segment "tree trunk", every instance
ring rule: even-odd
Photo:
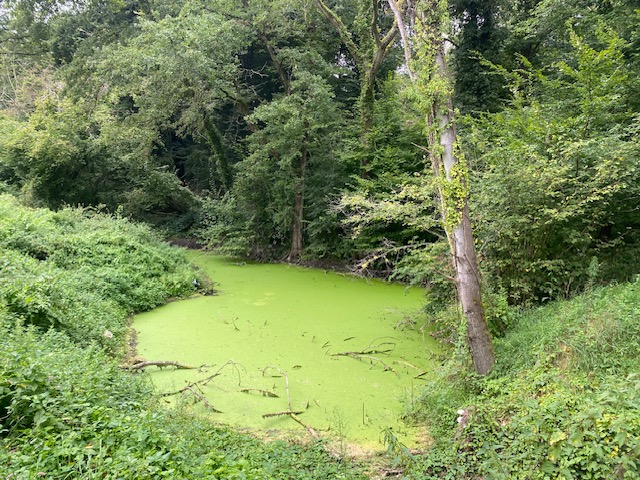
[[[232,181],[232,173],[224,146],[223,138],[218,129],[208,114],[204,112],[203,119],[204,131],[212,151],[212,156],[215,162],[215,170],[216,178],[212,179],[209,183],[217,184],[221,193],[225,193],[229,191]]]
[[[441,30],[447,3],[443,0],[423,0],[415,3],[407,2],[403,5],[411,14],[409,25],[413,25],[416,14],[419,22],[413,30],[414,35],[413,44],[409,41],[400,5],[396,0],[388,0],[401,32],[401,39],[404,49],[406,65],[412,83],[426,85],[433,96],[431,108],[427,116],[429,131],[429,153],[435,177],[439,180],[439,194],[441,205],[442,218],[452,254],[457,293],[467,325],[467,340],[476,372],[481,375],[488,374],[495,362],[495,356],[482,302],[480,278],[473,234],[469,216],[467,179],[464,167],[460,168],[460,163],[455,153],[457,135],[454,120],[451,84],[446,63],[444,40]],[[413,52],[417,52],[415,59],[419,70],[413,71]]]
[[[303,229],[304,207],[304,187],[308,153],[305,145],[302,150],[298,167],[299,169],[295,191],[292,237],[291,249],[288,257],[288,261],[293,262],[299,262],[302,254],[303,246]]]
[[[447,191],[465,192],[460,198],[446,199],[447,194],[441,186],[439,192],[442,204],[443,219],[451,247],[453,264],[456,273],[455,280],[458,296],[467,324],[468,343],[476,372],[481,375],[488,374],[495,362],[495,356],[482,302],[480,279],[473,233],[469,217],[468,196],[465,176],[454,170],[459,163],[454,150],[457,137],[453,116],[452,100],[450,94],[443,100],[444,106],[436,99],[433,104],[429,122],[438,122],[440,150],[436,154],[435,138],[431,138],[431,155],[434,172],[437,177],[441,177],[441,168],[444,168],[444,177],[441,181],[455,186]],[[447,79],[447,69],[443,44],[436,51],[436,75],[442,79]],[[449,218],[453,213],[454,219]]]
[[[354,35],[349,31],[338,15],[325,4],[323,0],[314,0],[317,7],[329,22],[333,25],[344,44],[347,48],[358,70],[360,81],[359,111],[361,123],[361,143],[366,146],[368,134],[373,130],[374,120],[375,82],[383,61],[387,57],[399,28],[395,20],[387,32],[383,36],[378,27],[380,17],[376,0],[372,1],[372,12],[370,36],[375,46],[372,52],[368,52],[367,48],[363,48],[356,44],[353,39]],[[362,175],[367,176],[366,166],[367,162],[365,158],[361,167]]]

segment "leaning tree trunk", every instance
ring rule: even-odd
[[[440,148],[436,148],[436,137],[432,135],[430,149],[434,173],[441,179],[439,194],[441,200],[443,221],[451,247],[457,293],[467,324],[468,343],[475,368],[478,374],[484,375],[491,370],[495,362],[495,356],[482,302],[479,271],[473,233],[469,216],[467,178],[455,153],[457,135],[454,121],[451,94],[443,98],[434,100],[428,122],[438,126]],[[447,80],[447,69],[443,43],[437,47],[435,58],[436,64],[436,75],[443,80]]]
[[[429,131],[429,152],[434,173],[439,182],[439,193],[443,223],[449,240],[455,274],[455,282],[458,296],[467,324],[467,340],[476,372],[481,375],[488,374],[495,362],[495,356],[482,302],[480,278],[473,234],[469,216],[468,197],[468,187],[465,168],[455,154],[457,135],[454,121],[451,83],[447,68],[442,27],[448,6],[446,0],[410,0],[401,3],[396,0],[388,0],[400,30],[407,70],[411,81],[422,94],[431,95],[431,106],[427,116]],[[403,14],[409,14],[409,22],[404,21]],[[409,32],[414,34],[413,43],[409,39]],[[414,19],[416,24],[410,29],[405,25],[414,25]]]

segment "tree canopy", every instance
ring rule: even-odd
[[[101,205],[164,228],[170,236],[191,236],[216,249],[267,260],[320,261],[349,265],[362,272],[427,285],[431,308],[441,308],[452,299],[445,229],[429,160],[429,129],[424,106],[433,95],[416,94],[412,74],[423,67],[410,62],[407,39],[416,33],[416,8],[447,9],[445,49],[452,76],[457,139],[453,147],[467,169],[469,217],[473,226],[490,329],[497,334],[506,325],[491,307],[496,298],[513,305],[531,305],[581,292],[589,282],[592,262],[599,264],[598,281],[624,280],[637,273],[638,230],[639,14],[632,1],[532,0],[522,2],[457,0],[447,2],[283,0],[84,1],[10,0],[0,10],[0,189],[18,194],[32,204],[58,208],[68,205]]]

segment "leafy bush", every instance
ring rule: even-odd
[[[2,249],[0,277],[0,302],[5,304],[10,312],[21,317],[25,322],[45,329],[53,327],[64,332],[81,344],[96,342],[110,349],[116,349],[122,345],[129,314],[149,309],[162,304],[167,298],[181,296],[192,292],[193,271],[179,252],[159,242],[149,229],[132,223],[124,219],[77,209],[66,209],[56,212],[21,208],[11,196],[0,197],[0,245]],[[103,336],[108,329],[115,337]]]
[[[470,375],[459,358],[451,362],[427,385],[417,417],[427,422],[436,442],[426,455],[414,458],[409,478],[447,478],[544,479],[548,478],[583,479],[640,478],[640,378],[637,374],[640,361],[635,353],[640,347],[639,307],[640,283],[593,289],[569,302],[553,303],[543,308],[517,314],[513,329],[496,342],[498,363],[492,374],[483,379]],[[462,408],[462,415],[455,415]]]
[[[589,281],[589,261],[594,255],[605,261],[599,281],[628,281],[638,271],[638,197],[639,119],[628,107],[627,99],[632,93],[630,66],[623,53],[624,43],[614,31],[600,24],[592,27],[595,38],[589,43],[570,29],[568,33],[572,46],[564,61],[547,66],[544,71],[535,69],[524,58],[522,68],[512,73],[496,67],[499,72],[507,76],[514,94],[512,104],[500,112],[474,119],[464,138],[478,171],[471,179],[475,181],[474,214],[481,251],[493,275],[500,279],[510,304],[531,305],[580,293]]]

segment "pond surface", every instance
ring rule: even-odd
[[[217,283],[219,294],[174,302],[136,317],[133,324],[138,333],[138,354],[148,360],[170,360],[194,366],[208,365],[203,371],[147,368],[157,388],[163,392],[175,391],[218,372],[206,385],[201,383],[182,394],[194,398],[204,396],[219,413],[211,412],[221,423],[286,436],[292,431],[307,435],[306,429],[289,416],[262,416],[291,410],[300,412],[297,417],[321,436],[367,448],[382,449],[383,429],[392,428],[398,439],[409,445],[415,445],[420,436],[417,428],[406,425],[399,419],[420,393],[422,380],[431,368],[438,345],[422,328],[425,321],[420,313],[422,294],[421,290],[321,270],[276,264],[252,264],[195,251],[189,258]]]

